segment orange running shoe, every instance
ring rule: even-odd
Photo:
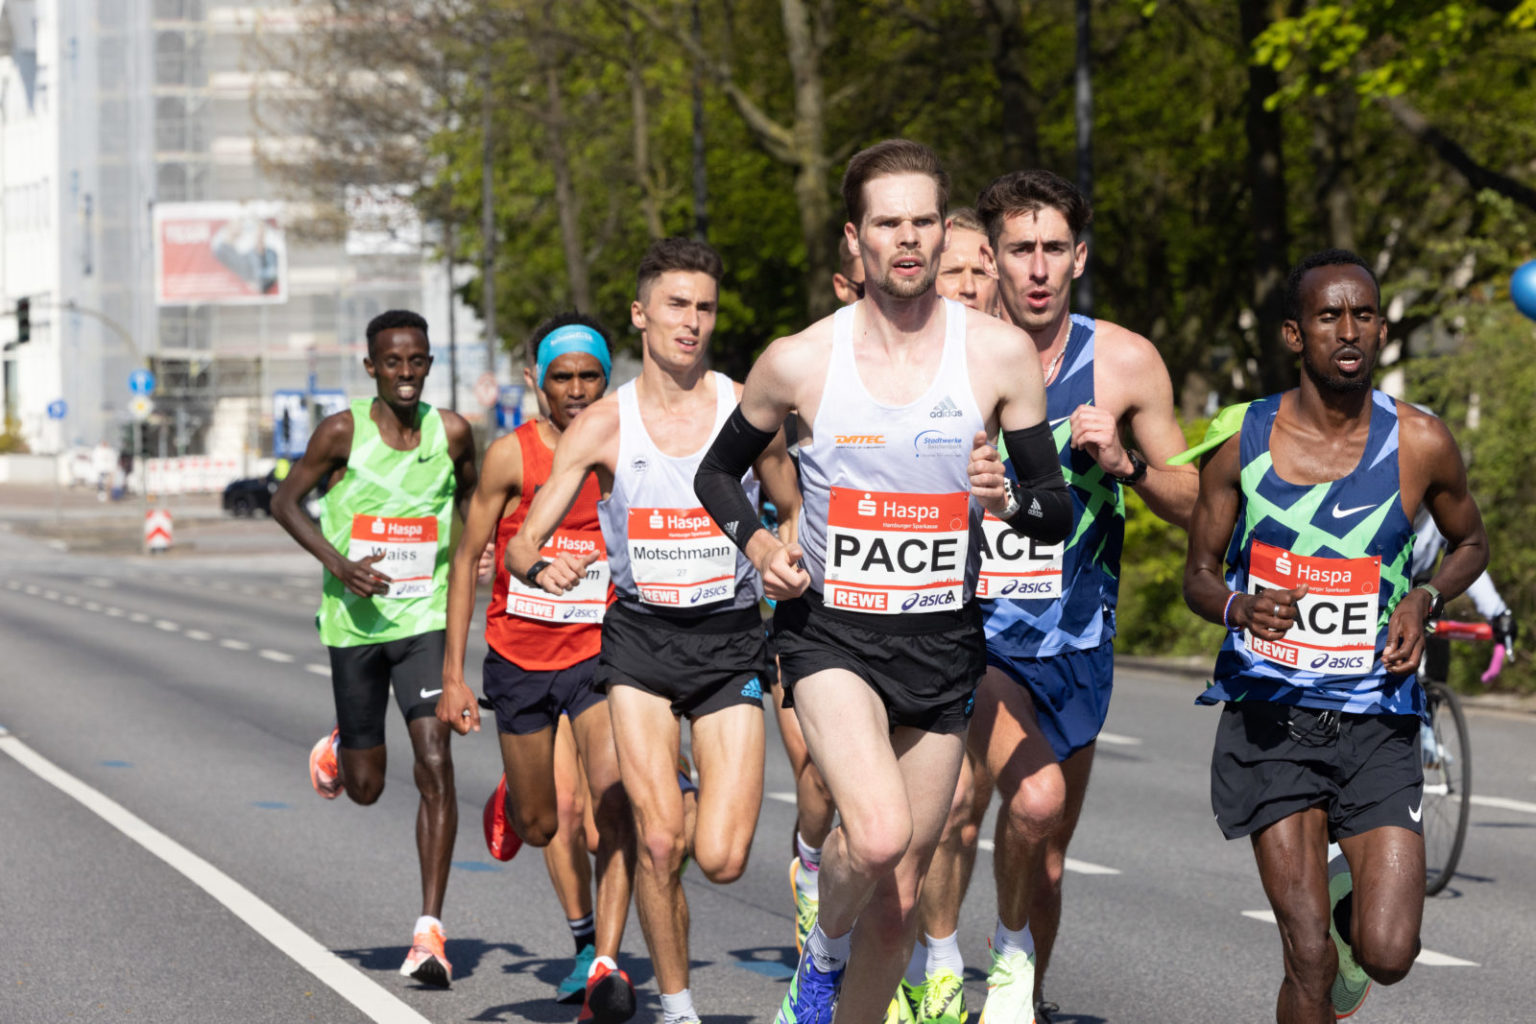
[[[432,925],[427,930],[416,932],[413,937],[413,944],[400,970],[400,975],[414,979],[425,985],[442,988],[450,987],[452,968],[445,954],[445,935],[440,926]]]
[[[630,1019],[636,1013],[636,996],[631,982],[626,972],[612,968],[600,961],[596,961],[587,980],[586,995],[581,1012],[577,1019],[579,1024],[590,1021],[594,1024],[619,1024]]]
[[[506,812],[507,782],[503,773],[497,788],[485,806],[483,813],[483,827],[486,844],[491,857],[501,861],[510,861],[522,847],[522,840],[508,821]]]
[[[335,799],[342,789],[336,752],[336,745],[339,735],[339,728],[334,728],[331,732],[320,739],[311,750],[309,757],[309,770],[312,786],[319,795],[328,800]]]

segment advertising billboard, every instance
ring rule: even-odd
[[[280,219],[280,204],[269,202],[202,202],[156,204],[153,217],[157,305],[248,304],[282,303],[287,301],[287,256],[285,239]]]

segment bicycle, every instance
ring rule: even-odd
[[[1422,820],[1426,868],[1426,896],[1432,896],[1444,890],[1453,875],[1464,847],[1471,805],[1472,765],[1469,729],[1458,697],[1445,680],[1424,678],[1423,683],[1427,704],[1426,720],[1420,732],[1424,777]],[[1442,620],[1434,625],[1434,638],[1492,642],[1495,634],[1490,624]],[[1508,654],[1503,644],[1495,644],[1489,667],[1480,677],[1485,686],[1498,675]]]

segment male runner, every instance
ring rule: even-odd
[[[611,342],[601,323],[577,313],[544,320],[528,340],[524,379],[539,399],[541,415],[488,447],[449,578],[447,643],[437,718],[463,734],[480,728],[479,704],[462,676],[466,639],[474,611],[477,562],[487,543],[494,537],[497,569],[485,630],[488,648],[483,669],[484,692],[495,711],[505,773],[488,809],[492,836],[505,835],[507,820],[521,841],[544,848],[552,882],[589,884],[578,869],[573,880],[567,865],[587,866],[585,829],[559,828],[555,733],[567,716],[588,786],[597,836],[598,902],[594,922],[572,919],[578,965],[559,990],[560,999],[585,998],[580,1020],[625,1021],[635,1012],[634,987],[615,963],[627,918],[634,853],[631,814],[620,777],[608,707],[594,680],[603,618],[611,590],[598,515],[596,482],[590,479],[555,532],[546,552],[598,553],[578,587],[557,597],[510,579],[502,563],[508,542],[522,527],[535,493],[547,482],[555,444],[574,419],[602,397],[611,371]],[[591,901],[587,892],[580,892],[578,903]]]
[[[631,317],[643,340],[641,377],[583,411],[556,446],[552,469],[507,550],[506,565],[519,580],[554,595],[570,592],[584,577],[594,556],[545,552],[548,540],[592,472],[603,495],[598,510],[617,599],[604,618],[596,682],[606,690],[623,779],[634,813],[637,837],[636,905],[657,977],[666,1024],[698,1021],[688,986],[688,907],[677,875],[686,842],[677,770],[681,716],[688,716],[700,785],[692,859],[717,884],[736,880],[745,868],[761,801],[764,751],[763,682],[770,668],[759,605],[763,589],[750,563],[738,554],[693,498],[692,479],[700,459],[735,405],[739,386],[706,368],[705,356],[716,318],[721,262],[712,247],[677,237],[654,243],[641,262]],[[787,523],[800,511],[793,471],[780,438],[746,476],[754,493],[760,476]]]
[[[467,422],[454,412],[433,408],[420,400],[432,360],[425,319],[413,312],[394,309],[369,322],[364,367],[377,384],[377,394],[321,421],[304,453],[272,497],[272,516],[324,567],[322,604],[316,618],[321,641],[329,650],[338,726],[316,743],[310,754],[310,779],[319,795],[332,800],[344,789],[355,804],[370,805],[380,797],[386,779],[385,716],[391,684],[411,737],[420,799],[416,830],[424,903],[401,974],[429,985],[447,987],[452,980],[440,915],[458,823],[449,729],[433,717],[442,682],[451,516],[456,503],[462,515],[476,481],[473,438]],[[301,498],[324,479],[332,480],[318,528],[301,509]]]
[[[936,284],[940,296],[954,299],[971,308],[990,315],[998,315],[997,277],[985,228],[973,208],[963,207],[951,212],[948,217],[946,245],[941,256],[939,274]]]
[[[972,754],[1003,795],[993,850],[998,911],[983,1019],[995,1024],[1026,1024],[1035,1019],[1041,984],[1059,926],[1065,852],[1081,813],[1098,735],[1106,719],[1112,684],[1114,631],[1124,517],[1122,488],[1133,487],[1156,515],[1184,527],[1195,499],[1198,479],[1191,467],[1168,468],[1165,461],[1184,447],[1167,370],[1151,342],[1117,325],[1069,314],[1071,282],[1083,272],[1088,250],[1081,236],[1093,212],[1076,186],[1051,172],[1034,170],[1005,174],[986,187],[977,204],[995,257],[1001,301],[1011,320],[1029,335],[1044,376],[1052,437],[1071,490],[1074,528],[1066,544],[1021,544],[1002,535],[1002,524],[988,521],[979,596],[986,598],[987,666],[969,739]],[[977,798],[972,817],[978,826],[988,801]],[[957,916],[963,890],[951,893],[951,913]],[[1128,432],[1146,455],[1121,443]],[[973,859],[973,848],[945,854]],[[956,870],[945,858],[938,867],[947,874]]]
[[[1044,396],[1024,334],[940,296],[933,289],[943,243],[947,177],[927,146],[891,139],[854,155],[844,176],[845,236],[866,267],[866,298],[799,333],[774,342],[756,362],[738,408],[707,456],[695,485],[708,511],[747,551],[776,599],[774,641],[790,703],[795,707],[814,760],[831,789],[841,822],[826,841],[821,870],[819,915],[778,1015],[785,1024],[829,1020],[834,999],[839,1022],[881,1020],[913,943],[917,893],[956,787],[975,683],[983,668],[979,613],[971,599],[979,553],[970,536],[984,506],[1045,541],[1065,537],[1071,506],[1044,420]],[[750,505],[736,481],[790,413],[797,414],[804,507],[800,543],[783,543],[748,519]],[[1026,488],[1008,485],[999,458],[985,441],[1002,427]]]
[[[1418,951],[1425,882],[1419,725],[1426,701],[1414,673],[1423,652],[1426,622],[1475,579],[1488,562],[1488,542],[1455,441],[1439,420],[1371,388],[1372,373],[1386,337],[1378,283],[1354,253],[1331,249],[1305,258],[1291,273],[1286,290],[1282,337],[1303,368],[1298,388],[1251,403],[1238,433],[1206,457],[1190,532],[1184,596],[1195,613],[1230,629],[1201,704],[1224,702],[1212,758],[1212,806],[1224,836],[1249,836],[1261,879],[1280,927],[1285,971],[1274,1013],[1279,1024],[1328,1024],[1357,1010],[1373,980],[1390,985],[1406,976]],[[1450,547],[1430,583],[1413,588],[1408,575],[1414,514],[1425,504]],[[1331,874],[1326,850],[1331,838],[1341,846],[1348,869]]]

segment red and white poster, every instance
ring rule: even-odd
[[[282,303],[287,301],[286,277],[287,263],[286,243],[280,217],[280,204],[268,202],[157,203],[153,218],[157,305],[246,304]]]

